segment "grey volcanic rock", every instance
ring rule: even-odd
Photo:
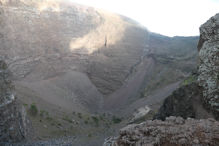
[[[199,104],[193,102],[195,96],[199,96],[197,97],[200,98],[200,90],[197,84],[196,83],[192,83],[192,84],[185,86],[182,87],[174,91],[170,96],[165,99],[163,104],[159,110],[159,112],[155,115],[154,119],[158,119],[165,120],[166,117],[173,116],[179,116],[185,118],[189,117],[194,118],[195,118],[196,113],[195,112],[194,104]]]
[[[3,142],[15,142],[23,140],[27,135],[27,127],[28,123],[27,122],[25,110],[20,107],[13,93],[14,88],[10,80],[10,73],[7,68],[7,66],[4,61],[0,60],[0,144]]]
[[[183,146],[181,145],[190,146],[204,146],[208,145],[213,146],[219,146],[219,122],[212,119],[201,120],[189,119],[185,120],[180,117],[170,117],[163,121],[158,120],[152,121],[150,120],[137,125],[136,124],[130,125],[120,130],[120,134],[119,137],[110,139],[105,141],[104,146]]]
[[[198,77],[199,85],[203,87],[203,94],[204,102],[208,109],[209,109],[213,112],[217,119],[218,117],[219,119],[219,14],[216,14],[215,16],[211,18],[204,24],[200,27],[200,39],[198,47],[199,51],[199,73],[200,75]]]
[[[169,96],[164,100],[164,102],[160,108],[158,112],[154,117],[154,119],[166,120],[165,119],[165,118],[170,116],[174,116],[178,117],[179,116],[184,118],[185,119],[189,117],[192,118],[201,119],[214,118],[211,112],[207,111],[203,106],[203,94],[202,96],[203,89],[201,86],[200,87],[196,81],[190,84],[186,85],[185,85],[177,89]]]
[[[14,95],[12,94],[13,86],[11,83],[10,78],[9,80],[10,73],[7,69],[7,66],[5,62],[1,60],[0,61],[0,85],[1,83],[0,90],[0,103],[1,103],[0,107],[4,107],[3,106],[8,104],[9,103],[13,102],[14,98]]]

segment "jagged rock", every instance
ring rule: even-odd
[[[140,124],[136,125],[137,124],[130,125],[120,130],[120,135],[116,138],[110,138],[105,141],[104,146],[183,146],[181,145],[190,146],[207,146],[205,145],[215,146],[219,145],[219,123],[213,119],[200,120],[190,119],[185,120],[180,117],[170,117],[163,121],[158,120],[152,121],[150,120]]]
[[[184,86],[183,86],[174,91],[172,94],[165,99],[163,104],[156,115],[155,114],[154,119],[166,120],[165,119],[166,117],[173,116],[179,116],[185,118],[185,119],[189,117],[191,118],[202,119],[211,118],[213,117],[211,113],[204,109],[202,105],[202,88],[195,82],[188,85]]]
[[[192,85],[184,86],[174,91],[170,96],[165,99],[163,104],[156,115],[155,115],[154,119],[158,119],[165,120],[166,117],[173,116],[179,116],[185,118],[189,117],[194,118],[195,118],[195,112],[193,107],[193,103],[192,101],[194,96],[199,96],[198,88],[196,84],[190,84]]]
[[[219,117],[219,13],[212,17],[205,23],[200,27],[200,38],[198,47],[199,51],[199,73],[200,75],[198,77],[199,85],[203,87],[203,96],[204,102],[207,108],[211,110],[218,119]]]
[[[8,71],[6,63],[4,61],[0,60],[0,144],[1,146],[3,142],[15,142],[20,141],[26,138],[27,136],[27,129],[28,121],[26,118],[26,113],[24,109],[18,103],[16,98],[13,93],[14,87],[11,82],[10,77],[10,72]]]

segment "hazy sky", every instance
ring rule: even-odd
[[[147,27],[150,31],[159,33],[164,35],[173,36],[179,35],[182,36],[188,36],[199,35],[199,26],[202,24],[212,16],[219,12],[219,0],[70,0],[77,3],[91,6],[104,9],[124,15],[129,17],[137,21],[141,24]]]

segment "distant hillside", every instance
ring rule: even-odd
[[[137,109],[146,105],[150,105],[154,111],[158,109],[165,97],[171,94],[171,92],[177,88],[180,84],[180,82],[190,75],[193,72],[197,72],[196,68],[197,64],[197,45],[199,37],[169,37],[153,33],[149,33],[149,38],[147,43],[145,44],[148,48],[147,52],[140,63],[131,69],[132,74],[128,82],[122,87],[106,99],[106,103],[105,107],[108,109],[112,109],[115,113],[119,113],[122,115],[128,115]]]
[[[192,72],[196,71],[197,59],[197,45],[199,37],[178,37],[180,36],[173,37],[169,37],[153,33],[152,34],[151,32],[149,41],[150,51],[150,55],[153,56],[153,57],[156,62],[155,73],[157,73],[158,74],[153,74],[153,79],[151,81],[149,86],[153,86],[149,89],[154,91],[155,87],[159,89],[160,87],[170,83],[172,82],[179,81]]]

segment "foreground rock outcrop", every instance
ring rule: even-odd
[[[219,119],[219,13],[214,16],[214,17],[210,18],[207,22],[200,27],[200,39],[198,47],[199,51],[199,74],[198,79],[199,85],[203,87],[203,99],[206,106],[206,107],[212,111],[217,119]]]
[[[104,146],[150,146],[183,146],[181,145],[190,146],[196,145],[199,146],[205,146],[209,145],[211,146],[215,146],[219,145],[219,122],[212,119],[202,120],[189,119],[185,120],[181,117],[175,118],[177,117],[170,117],[163,121],[157,120],[153,121],[149,120],[141,124],[135,125],[137,124],[130,125],[120,130],[120,136],[116,138],[112,138],[104,143]]]
[[[28,131],[27,129],[28,121],[26,118],[26,113],[24,109],[19,106],[19,105],[16,98],[13,93],[14,88],[10,80],[10,73],[7,68],[7,66],[4,61],[0,60],[0,144],[1,146],[3,142],[15,142],[23,140],[27,137],[27,133]]]

